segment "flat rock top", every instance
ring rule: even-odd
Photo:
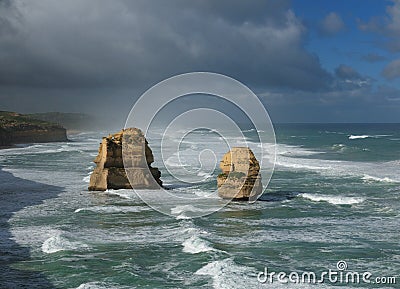
[[[105,138],[112,140],[112,139],[119,140],[124,136],[145,137],[144,136],[143,132],[139,129],[137,128],[125,128],[127,129],[122,129],[122,130],[114,134],[110,134],[106,137]]]
[[[228,173],[232,171],[242,172],[247,174],[249,170],[259,170],[259,164],[254,154],[249,147],[234,147],[224,155],[222,160],[220,163],[220,167],[223,173]]]

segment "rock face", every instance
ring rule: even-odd
[[[217,178],[218,192],[219,196],[226,199],[247,200],[253,196],[261,194],[262,190],[261,176],[259,174],[260,166],[252,151],[247,147],[235,147],[225,154],[220,164],[222,172]]]
[[[6,147],[11,145],[12,143],[11,135],[5,130],[0,127],[0,147]]]
[[[158,168],[150,167],[154,160],[152,152],[141,130],[136,128],[129,128],[103,138],[100,144],[98,156],[94,160],[97,166],[94,170],[90,178],[89,190],[94,191],[103,191],[109,189],[129,189],[133,188],[142,189],[158,189],[162,184],[160,178],[161,174]],[[124,152],[124,158],[121,156]]]
[[[13,144],[24,143],[36,143],[57,142],[61,142],[68,141],[66,134],[66,129],[58,127],[47,129],[37,129],[33,128],[19,131],[13,131],[10,135],[11,141]]]

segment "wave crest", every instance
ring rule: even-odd
[[[183,252],[194,254],[201,253],[201,252],[214,251],[215,249],[210,246],[208,241],[204,240],[201,238],[195,235],[193,235],[182,243],[183,247]]]
[[[338,196],[334,196],[318,194],[303,193],[299,195],[306,199],[316,202],[327,202],[331,204],[338,205],[351,205],[360,203],[364,201],[366,199],[359,197],[354,197]]]
[[[47,239],[43,243],[41,248],[43,252],[48,254],[55,253],[61,251],[72,250],[76,250],[89,249],[89,246],[80,242],[72,241],[69,240],[60,233]]]

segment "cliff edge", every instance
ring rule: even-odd
[[[0,146],[10,146],[14,144],[42,142],[52,142],[67,141],[66,129],[57,124],[40,120],[34,119],[26,115],[13,112],[0,111]]]

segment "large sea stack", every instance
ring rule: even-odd
[[[108,189],[157,189],[161,187],[162,183],[160,179],[161,174],[158,168],[150,167],[154,160],[152,152],[141,130],[137,128],[127,128],[115,134],[103,138],[100,144],[98,155],[94,161],[97,165],[90,178],[89,190],[94,191],[104,191]],[[124,152],[124,158],[122,155]]]
[[[217,178],[218,192],[219,196],[225,199],[244,200],[249,200],[251,197],[260,195],[262,191],[261,175],[260,177],[259,173],[260,168],[259,163],[251,150],[247,147],[235,147],[225,154],[220,164],[222,172]]]

